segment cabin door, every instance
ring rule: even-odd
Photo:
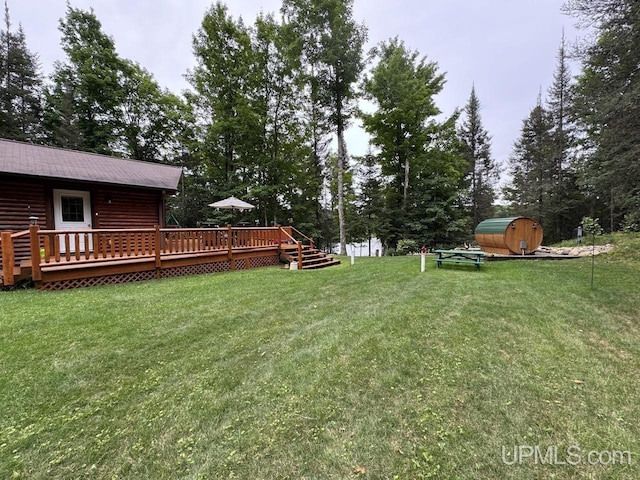
[[[84,230],[92,228],[91,213],[90,192],[86,191],[64,190],[53,190],[54,206],[55,230]],[[77,246],[75,235],[69,235],[69,244],[70,252],[78,251],[85,252],[84,235],[79,236]],[[60,235],[60,253],[66,253],[66,247],[64,235]],[[89,249],[91,249],[91,237],[89,237]]]

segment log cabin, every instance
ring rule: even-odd
[[[166,206],[165,200],[167,196],[176,192],[183,171],[179,167],[37,145],[0,139],[0,231],[22,231],[29,228],[30,223],[38,223],[40,227],[52,230],[73,230],[107,228],[114,229],[165,226]],[[16,244],[16,260],[28,257],[28,242],[23,241]]]
[[[177,191],[182,172],[180,167],[36,145],[0,139],[0,288],[12,287],[21,281],[31,279],[37,288],[50,290],[116,283],[199,273],[205,273],[277,265],[282,257],[308,270],[340,263],[314,248],[312,239],[291,227],[237,228],[188,229],[165,228],[166,197]]]

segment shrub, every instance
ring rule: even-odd
[[[416,240],[406,239],[398,240],[397,251],[399,255],[406,255],[416,253],[418,250],[418,246]]]
[[[603,235],[603,230],[599,223],[599,218],[583,217],[582,221],[583,229],[584,233],[590,235]]]
[[[625,216],[621,227],[623,232],[640,232],[640,215],[628,214]]]

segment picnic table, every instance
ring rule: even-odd
[[[442,263],[446,263],[468,265],[475,265],[478,270],[483,263],[484,252],[479,250],[435,250],[436,256],[435,260],[437,263],[437,267],[440,268]]]

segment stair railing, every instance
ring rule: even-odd
[[[302,267],[303,249],[303,241],[298,241],[286,230],[294,230],[294,227],[289,227],[284,228],[280,227],[281,233],[292,242],[297,245],[297,250],[298,260],[300,267]],[[306,235],[305,238],[309,238]]]
[[[283,234],[286,241],[286,238],[295,244],[300,243],[286,230],[290,230],[293,228],[291,227],[284,227],[280,226],[281,237],[281,239]]]
[[[301,237],[305,239],[309,242],[311,249],[315,248],[314,247],[314,241],[312,237],[308,237],[308,236],[301,232],[297,229],[295,227],[291,226],[290,229]]]
[[[15,265],[15,255],[14,240],[21,237],[29,235],[29,230],[25,230],[13,233],[12,231],[3,231],[0,235],[0,244],[2,255],[1,269],[2,271],[2,284],[6,286],[10,286],[14,285],[15,281],[14,269]]]

